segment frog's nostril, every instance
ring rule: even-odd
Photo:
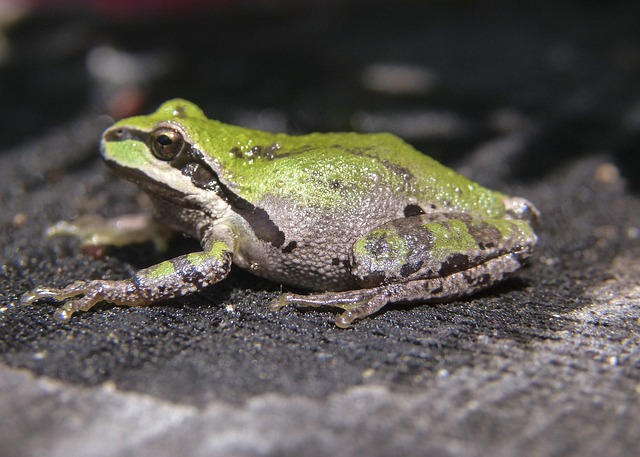
[[[127,139],[129,136],[127,129],[120,127],[122,128],[118,128],[107,130],[104,135],[104,139],[108,141],[121,141]]]
[[[112,133],[113,139],[118,140],[122,140],[127,138],[127,130],[123,128],[118,128],[112,131]]]

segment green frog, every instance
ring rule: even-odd
[[[128,118],[118,122],[104,132],[100,148],[104,159],[119,175],[139,185],[150,197],[159,221],[200,241],[203,250],[182,255],[141,270],[130,279],[78,281],[62,289],[42,287],[26,293],[20,301],[25,305],[42,299],[63,302],[54,317],[67,322],[76,311],[87,311],[100,301],[126,306],[144,306],[197,291],[225,279],[234,264],[266,279],[315,292],[308,294],[284,293],[269,305],[275,310],[289,304],[344,310],[334,321],[343,329],[389,304],[440,302],[466,296],[500,282],[520,268],[538,243],[533,227],[539,213],[529,201],[487,189],[435,161],[392,134],[318,133],[297,136],[253,130],[208,119],[198,106],[177,98],[162,104],[153,114]],[[128,239],[127,228],[100,229],[99,243],[120,245]],[[135,237],[154,230],[135,228]],[[107,227],[121,227],[115,220]]]

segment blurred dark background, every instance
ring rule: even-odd
[[[538,177],[576,155],[605,152],[613,155],[627,178],[637,187],[640,179],[635,152],[640,142],[640,3],[632,1],[357,1],[199,1],[131,2],[98,0],[91,2],[42,1],[10,3],[0,20],[3,34],[0,49],[0,118],[3,124],[4,150],[89,112],[120,117],[153,109],[161,102],[176,95],[199,103],[208,115],[221,120],[271,130],[298,132],[337,130],[392,130],[438,159],[453,164],[483,142],[517,130],[536,129],[535,141],[527,141],[525,159],[509,169],[513,177],[524,180]]]

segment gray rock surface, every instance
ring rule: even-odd
[[[640,104],[639,35],[634,19],[636,3],[615,2],[616,7],[579,8],[572,2],[546,2],[516,10],[498,2],[438,2],[389,7],[383,2],[363,11],[360,5],[334,11],[235,12],[185,20],[187,29],[178,17],[133,25],[94,25],[86,18],[38,16],[8,37],[21,56],[1,65],[0,88],[13,88],[29,75],[33,88],[16,109],[9,91],[0,92],[0,109],[12,139],[0,152],[0,376],[0,456],[318,456],[322,455],[413,456],[634,456],[640,453],[640,219],[637,108]],[[108,216],[138,211],[145,203],[136,188],[110,175],[97,158],[97,138],[107,122],[88,100],[77,100],[82,84],[63,94],[72,102],[55,113],[37,114],[58,105],[36,103],[36,98],[56,99],[33,80],[83,74],[88,70],[71,53],[45,53],[49,67],[41,74],[42,44],[91,47],[101,34],[153,52],[172,48],[157,37],[168,26],[178,31],[171,44],[184,51],[168,80],[148,85],[161,98],[193,95],[211,116],[297,131],[353,128],[346,119],[381,123],[413,135],[414,144],[486,185],[533,201],[543,214],[539,249],[528,267],[505,284],[468,299],[440,305],[391,307],[345,331],[333,326],[334,313],[290,308],[274,314],[266,306],[281,288],[237,269],[225,281],[198,294],[145,308],[129,309],[103,305],[64,324],[53,321],[54,305],[14,306],[21,294],[37,285],[64,285],[81,278],[121,278],[170,256],[198,248],[192,240],[177,238],[164,254],[147,245],[85,253],[72,238],[45,239],[43,232],[53,222],[95,212]],[[372,73],[390,69],[368,65],[391,60],[417,62],[419,69],[401,65],[391,73],[418,78],[405,87],[435,92],[392,94],[400,85],[371,83]],[[204,46],[193,22],[216,25],[205,29],[212,44],[236,31],[237,53]],[[430,28],[413,29],[406,25],[415,17],[429,17]],[[76,39],[54,41],[55,24]],[[456,125],[445,136],[432,136],[444,125]],[[19,141],[11,136],[24,130],[33,132]],[[367,68],[368,79],[349,78]],[[284,92],[295,100],[279,106]],[[331,36],[339,48],[318,38]]]
[[[589,288],[585,295],[592,301],[586,307],[555,317],[571,323],[565,328],[523,347],[506,338],[478,334],[475,351],[493,354],[488,362],[451,371],[443,368],[418,388],[397,390],[380,382],[367,382],[318,398],[283,392],[258,394],[237,405],[218,398],[195,407],[142,393],[124,392],[110,381],[94,387],[74,387],[46,378],[37,378],[27,372],[0,368],[0,405],[6,418],[11,418],[0,430],[5,455],[92,456],[173,456],[186,452],[194,456],[225,455],[248,456],[271,455],[464,455],[469,456],[632,455],[640,440],[639,401],[637,329],[640,316],[640,262],[623,256],[614,261],[612,274],[618,277]]]

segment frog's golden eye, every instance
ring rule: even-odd
[[[169,161],[176,157],[185,147],[186,143],[184,140],[183,135],[177,130],[166,127],[161,127],[152,132],[151,137],[151,148],[154,156],[161,160]]]

